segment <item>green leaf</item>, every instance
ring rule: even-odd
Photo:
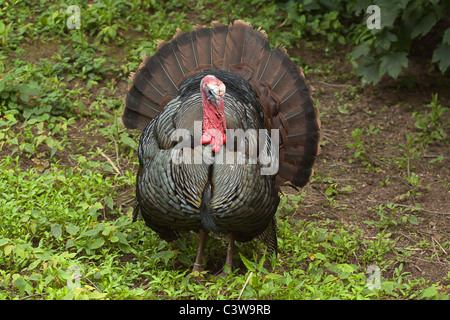
[[[47,17],[43,16],[44,17],[41,17],[39,21],[41,21],[39,22],[45,26],[48,26],[49,24]]]
[[[389,50],[390,47],[392,42],[396,42],[398,39],[396,35],[389,32],[388,29],[383,29],[383,30],[379,36],[377,38],[374,43],[375,47],[379,47],[384,49],[385,50]]]
[[[110,242],[114,243],[119,241],[119,238],[117,236],[113,236],[109,238]]]
[[[105,242],[104,238],[98,238],[96,239],[90,243],[90,249],[96,249],[102,247]]]
[[[43,279],[42,274],[32,274],[32,275],[28,277],[28,280],[37,281],[41,281]],[[39,260],[36,260],[27,268],[31,270],[35,268],[40,262]]]
[[[386,73],[388,73],[392,78],[397,78],[401,71],[403,67],[406,68],[408,67],[408,60],[406,52],[396,52],[392,53],[385,54],[381,59],[379,73],[380,77]]]
[[[9,143],[16,145],[18,145],[18,141],[17,137],[15,137],[9,141],[11,142]]]
[[[335,188],[335,184],[330,185],[324,192],[326,196],[331,196],[335,194],[337,194],[337,192]]]
[[[9,121],[13,122],[16,121],[15,116],[14,118],[14,114],[8,114],[10,113],[6,114],[5,113],[4,118],[5,118]]]
[[[90,292],[89,295],[89,299],[100,299],[104,298],[107,294],[108,293],[100,293],[100,292],[96,290],[97,291]]]
[[[60,181],[65,182],[67,181],[65,176],[61,175],[57,175],[59,176],[56,176],[56,179]]]
[[[450,44],[450,28],[449,29],[448,27],[444,33],[442,43],[446,44]]]
[[[416,1],[409,1],[408,5],[404,9],[402,15],[401,20],[408,25],[414,26],[424,14],[422,6],[418,5]]]
[[[44,135],[39,135],[41,136],[37,136],[34,142],[34,145],[37,147],[38,146],[45,140],[46,136]]]
[[[113,210],[114,204],[114,202],[112,198],[108,196],[107,195],[104,199],[107,206],[112,210]]]
[[[121,232],[116,230],[115,232],[114,230],[113,236],[119,237],[118,238],[120,243],[125,244],[123,245],[128,245],[128,242],[125,235]]]
[[[423,298],[429,298],[434,296],[438,293],[435,286],[434,285],[424,290],[422,294],[421,294],[419,298],[425,299]]]
[[[52,148],[51,151],[50,157],[53,157],[55,154],[57,150],[57,147],[56,146]]]
[[[89,237],[97,235],[99,233],[99,229],[92,229],[87,231],[86,231],[82,233],[82,236],[87,236]]]
[[[357,76],[358,76],[362,77],[362,81],[363,85],[367,83],[377,84],[378,83],[380,79],[379,70],[379,64],[370,56],[363,56],[355,72]]]
[[[419,21],[414,28],[411,34],[412,39],[418,36],[423,36],[428,33],[431,29],[436,23],[436,19],[433,14],[428,14]]]
[[[240,253],[239,254],[240,256],[242,261],[246,267],[249,271],[255,271],[256,269],[256,264],[249,260],[244,256]]]
[[[20,99],[25,102],[28,103],[29,99],[28,95],[22,92],[20,96]]]
[[[444,156],[443,155],[439,155],[439,156],[433,159],[429,160],[429,164],[430,162],[431,164],[437,162],[437,161],[442,162],[442,161],[444,158]]]
[[[128,244],[124,244],[119,242],[118,245],[120,249],[121,250],[126,253],[130,253],[131,251],[131,246]]]
[[[102,232],[103,237],[104,236],[108,236],[110,234],[111,230],[111,226],[105,225],[105,227]]]
[[[438,45],[438,47],[434,50],[432,58],[432,63],[439,62],[439,68],[442,73],[444,73],[450,65],[450,53],[449,55],[450,49],[450,45],[448,44],[442,43]]]
[[[151,255],[151,259],[155,259],[155,260],[159,259],[163,259],[166,265],[168,261],[168,260],[174,256],[174,252],[169,250],[167,251],[161,251],[157,253],[152,256]]]
[[[5,245],[4,252],[4,253],[6,256],[10,254],[14,248],[14,245],[7,245],[6,247]]]
[[[66,226],[66,231],[71,235],[72,235],[78,232],[79,228],[78,226],[77,228],[77,226],[70,223],[69,222]]]
[[[62,232],[62,229],[60,225],[59,224],[55,224],[51,226],[51,232],[52,234],[56,239],[61,236]]]
[[[416,215],[411,215],[409,218],[409,222],[414,225],[418,225],[419,223]]]
[[[342,192],[352,192],[353,190],[353,189],[351,185],[347,185],[340,190]]]
[[[26,285],[27,284],[23,277],[21,276],[17,276],[13,281],[14,286],[22,293],[25,291]],[[12,277],[16,276],[16,274]]]
[[[108,33],[111,38],[111,39],[115,39],[116,35],[116,29],[111,27],[111,28],[108,29]]]
[[[135,149],[137,148],[137,144],[134,140],[129,137],[127,133],[123,133],[120,135],[120,139],[122,142],[123,143],[127,145],[133,149]]]
[[[352,59],[357,59],[361,56],[365,56],[366,55],[370,52],[370,48],[366,44],[363,44],[359,45],[353,50],[352,55]]]
[[[324,261],[328,259],[321,253],[318,252],[314,254],[314,257],[318,259]]]
[[[26,143],[21,145],[21,149],[22,149],[27,152],[30,153],[34,153],[34,147],[33,145],[29,143]]]
[[[22,93],[30,95],[38,95],[40,93],[39,89],[35,87],[36,85],[34,84],[32,84],[29,86],[22,87]]]
[[[393,8],[391,2],[390,2],[383,5],[385,6],[380,6],[381,12],[381,26],[383,29],[387,27],[391,27],[393,26],[395,21],[399,14],[400,10],[396,8]]]
[[[66,243],[66,244],[65,248],[67,249],[73,247],[75,244],[75,240],[73,239],[68,239]]]
[[[194,263],[193,262],[187,255],[182,255],[184,254],[180,255],[179,254],[178,259],[179,261],[188,266],[190,266]]]

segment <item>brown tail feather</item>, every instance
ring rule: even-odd
[[[143,60],[138,70],[132,77],[132,82],[135,88],[142,94],[149,99],[159,104],[161,100],[164,95],[165,89],[161,88],[159,84],[155,82],[152,75],[149,71],[146,65],[150,59],[148,57],[144,57]]]
[[[279,47],[272,51],[268,60],[265,67],[261,71],[259,75],[259,81],[266,82],[272,85],[275,82],[277,75],[286,70],[282,69],[284,60],[289,58],[286,51]]]
[[[124,110],[121,117],[122,121],[125,126],[126,127],[130,129],[144,129],[149,122],[150,122],[152,118],[150,118],[146,117],[140,113],[130,109],[124,109]]]
[[[199,65],[205,68],[213,68],[212,49],[212,29],[203,27],[196,27],[196,45],[197,49],[198,61]]]
[[[174,37],[174,39],[178,45],[178,49],[177,53],[180,55],[183,66],[187,73],[192,71],[199,66],[196,43],[196,36],[195,32],[178,32]]]
[[[228,27],[228,32],[226,40],[226,46],[223,59],[223,63],[222,68],[228,71],[231,64],[241,63],[246,44],[246,31],[249,30],[249,25],[242,21],[234,21],[236,22]]]
[[[175,42],[165,43],[161,48],[159,48],[153,57],[157,57],[157,62],[159,63],[164,75],[166,76],[170,83],[170,84],[166,89],[168,94],[175,97],[179,90],[177,80],[183,77],[185,73],[180,60],[175,53],[178,49]],[[167,83],[166,79],[164,78],[165,83]]]
[[[214,21],[212,31],[212,56],[215,69],[220,69],[222,65],[226,46],[226,42],[228,31],[228,26],[215,22]]]
[[[244,49],[242,55],[241,61],[247,63],[254,68],[255,74],[258,70],[256,69],[262,64],[262,60],[266,52],[270,52],[270,47],[266,35],[261,32],[256,32],[249,28],[245,28],[245,42]]]
[[[313,106],[313,101],[302,71],[289,57],[284,47],[271,51],[265,32],[260,30],[253,30],[249,23],[239,20],[228,26],[217,22],[212,22],[212,28],[196,26],[194,31],[188,32],[177,31],[172,40],[167,43],[159,42],[157,51],[151,59],[145,59],[134,76],[125,101],[125,107],[122,117],[124,124],[129,128],[143,128],[171,98],[177,95],[179,85],[183,79],[203,70],[212,69],[223,69],[237,74],[249,81],[257,91],[265,111],[265,121],[267,128],[280,129],[280,166],[277,181],[289,181],[299,187],[304,186],[309,180],[316,157],[319,152],[320,126],[317,109]]]

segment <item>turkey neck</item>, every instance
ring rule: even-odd
[[[226,129],[226,122],[224,112],[224,103],[223,99],[217,100],[217,110],[213,104],[207,100],[205,92],[202,92],[203,108],[203,133],[210,129],[214,129],[218,130],[225,135]]]
[[[226,130],[226,124],[224,112],[224,103],[223,99],[217,100],[217,108],[207,99],[204,91],[202,91],[203,105],[203,133],[208,132],[208,130],[215,129],[219,131],[224,135]],[[214,192],[213,177],[213,166],[211,163],[208,168],[208,180],[204,188],[201,201],[200,214],[201,221],[204,230],[218,233],[218,228],[215,222],[215,218],[211,208],[211,199]],[[214,132],[209,131],[212,136]],[[220,144],[223,144],[221,137]],[[215,144],[219,142],[214,142]]]

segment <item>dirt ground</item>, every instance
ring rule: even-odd
[[[354,90],[360,81],[354,77],[346,79],[340,75],[351,74],[351,66],[347,61],[345,47],[334,59],[333,69],[326,81],[320,80],[321,76],[309,72],[306,77],[313,90],[313,95],[321,112],[323,145],[316,166],[316,177],[329,177],[331,182],[336,183],[342,187],[350,184],[352,191],[348,193],[339,193],[334,198],[344,210],[340,210],[333,206],[323,205],[328,201],[324,191],[330,186],[321,179],[313,179],[305,188],[307,205],[299,208],[301,219],[315,219],[311,215],[316,212],[325,212],[319,217],[334,219],[346,224],[355,225],[364,232],[367,238],[373,237],[382,230],[367,223],[367,221],[379,221],[380,217],[371,209],[388,203],[396,204],[398,208],[407,210],[420,205],[422,210],[413,212],[418,218],[418,224],[402,223],[388,227],[387,231],[391,233],[390,239],[395,239],[398,247],[408,250],[410,254],[402,269],[416,277],[421,277],[432,282],[441,281],[450,271],[448,244],[450,240],[450,193],[448,185],[450,181],[450,152],[448,143],[433,143],[419,153],[418,159],[408,158],[406,149],[398,146],[407,144],[406,134],[414,135],[418,133],[414,126],[413,112],[425,113],[433,93],[438,93],[442,107],[450,107],[450,90],[442,82],[443,76],[438,72],[429,72],[423,60],[412,61],[407,71],[403,72],[398,82],[385,77],[377,86],[368,86]],[[366,151],[365,161],[354,161],[353,155],[354,151],[346,145],[354,142],[351,133],[356,127],[363,130],[362,140]],[[320,65],[325,59],[319,50],[297,52],[306,65]],[[406,179],[413,172],[419,176],[420,185],[413,195],[405,196],[412,188]],[[450,133],[450,112],[446,112],[443,121],[446,134]],[[402,80],[406,81],[410,78],[415,79],[411,88],[400,85]],[[429,163],[440,154],[445,158],[440,162]],[[374,134],[367,134],[371,126],[380,130]],[[402,158],[407,159],[405,167],[399,166],[398,161]],[[348,104],[344,112],[339,112],[337,106]]]

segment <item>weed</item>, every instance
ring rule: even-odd
[[[362,129],[358,128],[357,128],[353,130],[351,134],[354,141],[353,143],[350,143],[346,145],[348,147],[352,149],[355,149],[353,156],[353,161],[359,160],[364,161],[366,161],[366,151],[362,138],[363,133]]]
[[[414,225],[418,225],[418,219],[416,215],[407,213],[406,212],[412,209],[400,207],[398,205],[387,202],[385,206],[381,204],[374,208],[368,207],[369,211],[374,211],[379,217],[379,221],[371,220],[365,220],[364,223],[368,225],[372,225],[380,229],[395,228],[400,225],[407,225],[409,224]]]
[[[432,101],[427,105],[425,107],[430,109],[430,111],[425,113],[413,112],[413,118],[417,119],[414,124],[415,128],[419,131],[416,141],[421,143],[426,146],[435,141],[445,141],[447,138],[445,124],[443,121],[444,114],[450,109],[442,106],[439,102],[437,94],[432,94]]]
[[[402,158],[397,158],[393,161],[402,169],[406,169],[406,174],[409,179],[411,173],[411,169],[415,169],[414,162],[415,161],[419,160],[420,154],[420,150],[416,144],[417,139],[414,135],[406,134],[406,144],[399,143],[398,145],[403,151]]]

